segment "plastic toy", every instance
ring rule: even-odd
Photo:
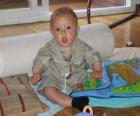
[[[85,106],[83,110],[83,112],[81,112],[75,115],[76,116],[94,116],[93,113],[93,111],[91,107],[89,106]],[[89,113],[85,111],[89,110]]]

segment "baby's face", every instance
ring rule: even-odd
[[[58,16],[54,19],[52,24],[51,31],[55,40],[60,46],[64,47],[68,47],[72,45],[76,37],[78,32],[78,28],[75,18],[70,15],[65,15],[63,16]]]

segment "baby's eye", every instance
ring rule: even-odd
[[[58,28],[54,29],[58,32],[60,31],[60,28]]]
[[[67,29],[70,30],[72,28],[69,26],[67,26]]]

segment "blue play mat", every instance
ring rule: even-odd
[[[112,60],[108,60],[103,62],[103,76],[101,80],[100,81],[99,86],[97,86],[93,88],[84,88],[81,90],[73,90],[70,95],[73,97],[76,97],[85,96],[89,97],[89,105],[94,106],[105,107],[120,108],[124,108],[136,106],[140,106],[140,58],[133,58],[135,59],[125,60],[115,60],[117,61]],[[126,77],[124,76],[130,76],[130,79],[135,79],[133,83],[129,83],[129,79],[127,82],[125,79]],[[123,73],[124,71],[124,75]],[[138,81],[135,81],[136,80]]]

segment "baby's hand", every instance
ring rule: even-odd
[[[32,85],[33,83],[33,85],[36,84],[41,80],[42,76],[41,68],[37,67],[36,66],[33,70]]]
[[[102,66],[100,62],[96,62],[96,64],[93,68],[93,73],[92,71],[93,77],[95,77],[97,79],[101,79],[102,77]]]
[[[101,79],[102,77],[102,71],[100,70],[93,70],[92,74],[93,72],[93,77],[95,77],[97,79]]]

